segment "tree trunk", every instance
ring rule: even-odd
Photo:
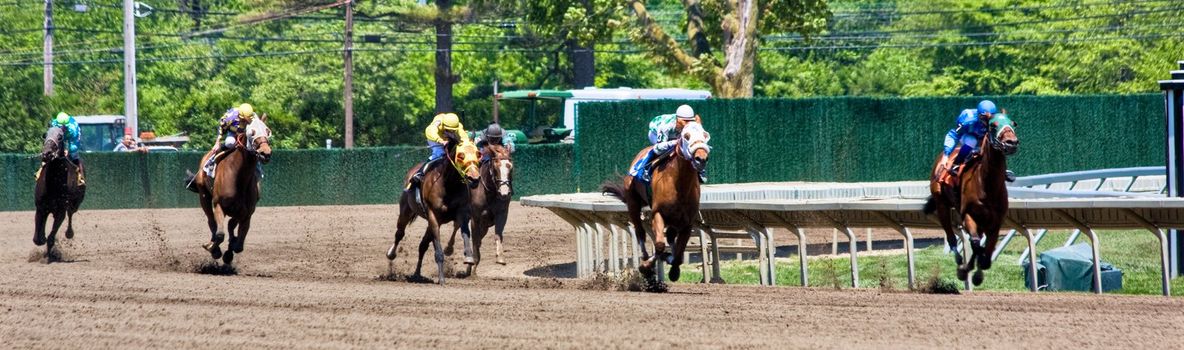
[[[575,40],[569,40],[567,45],[569,49],[569,58],[571,62],[573,71],[573,84],[576,89],[592,86],[595,86],[595,71],[594,44],[590,44],[586,46],[582,46]]]
[[[451,67],[452,24],[447,15],[452,5],[452,0],[436,0],[439,15],[435,18],[436,44],[435,60],[436,66],[435,71],[436,113],[449,112],[454,112],[453,99],[453,84],[458,81],[459,77],[453,75]]]
[[[753,96],[753,84],[756,49],[758,43],[756,26],[759,7],[755,0],[735,0],[730,17],[724,21],[725,57],[726,63],[720,77],[716,79],[717,83],[713,84],[719,97],[732,98],[749,97]]]

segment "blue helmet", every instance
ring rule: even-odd
[[[983,100],[978,103],[977,108],[977,114],[981,116],[988,113],[993,115],[997,113],[996,105],[991,101],[987,100]]]

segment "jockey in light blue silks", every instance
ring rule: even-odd
[[[651,181],[653,168],[661,158],[675,149],[683,127],[686,123],[698,121],[698,117],[690,106],[685,104],[679,106],[674,114],[665,114],[654,117],[649,124],[648,138],[653,147],[645,156],[632,167],[629,174],[647,183]],[[706,182],[705,172],[699,172],[699,178],[701,182]]]
[[[84,173],[82,162],[80,155],[80,143],[81,133],[79,125],[75,118],[63,112],[59,112],[50,122],[50,127],[60,127],[64,129],[63,139],[64,145],[62,145],[69,160],[78,167],[78,182],[79,186],[85,186]],[[36,176],[40,176],[41,170],[39,169]],[[44,168],[44,161],[40,167]]]
[[[955,184],[961,171],[961,167],[969,157],[979,150],[980,142],[989,130],[987,123],[998,111],[996,106],[991,100],[981,100],[975,109],[964,109],[956,120],[956,126],[948,131],[943,144],[943,156],[938,167],[938,181],[951,185]],[[1014,181],[1014,173],[1007,171],[1008,181]]]

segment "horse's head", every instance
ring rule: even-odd
[[[698,171],[702,171],[705,167],[707,163],[710,150],[709,142],[710,138],[710,134],[703,128],[701,123],[697,122],[688,122],[682,129],[679,144],[679,149],[683,157],[691,161],[694,168]]]
[[[256,118],[246,127],[247,149],[255,153],[259,160],[265,164],[269,162],[272,151],[270,147],[270,140],[272,136],[271,130],[265,125],[267,115],[264,114],[258,118]]]
[[[48,162],[57,158],[63,155],[64,151],[63,143],[64,139],[65,131],[64,127],[58,126],[51,126],[46,132],[41,153],[41,158],[43,162]]]
[[[491,166],[489,167],[491,174],[487,174],[494,182],[499,199],[506,199],[512,195],[512,179],[513,165],[509,151],[504,147],[497,145],[487,145],[483,151],[488,153],[490,157]]]
[[[458,143],[455,149],[455,153],[452,164],[460,174],[466,178],[466,183],[475,184],[479,179],[479,167],[480,157],[476,145],[469,141]]]
[[[1013,155],[1018,149],[1019,141],[1015,129],[1016,123],[1007,116],[1006,111],[1002,113],[996,114],[987,122],[990,128],[990,143],[992,147],[1006,155]]]

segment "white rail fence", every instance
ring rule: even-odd
[[[835,228],[848,236],[852,286],[859,287],[856,228],[885,228],[895,230],[903,237],[910,289],[916,287],[914,248],[911,230],[941,228],[934,219],[921,213],[928,186],[923,182],[891,182],[887,183],[792,183],[717,185],[704,186],[700,213],[703,220],[698,231],[705,280],[717,281],[719,277],[719,238],[750,238],[756,247],[761,284],[772,285],[775,281],[775,238],[771,228],[783,228],[797,236],[801,285],[808,285],[806,228]],[[1162,197],[1163,167],[1116,169],[1035,176],[1018,179],[1010,191],[1012,197],[1005,227],[1012,230],[1001,243],[1006,246],[1017,233],[1027,238],[1029,251],[1035,251],[1036,233],[1054,229],[1078,230],[1089,238],[1094,254],[1094,290],[1100,292],[1100,245],[1095,229],[1147,229],[1159,239],[1163,295],[1170,295],[1166,229],[1184,228],[1184,199]],[[615,274],[638,265],[640,252],[627,221],[625,205],[615,200],[597,193],[528,196],[521,200],[524,205],[548,208],[575,228],[577,275],[583,278],[597,273]],[[1035,274],[1035,254],[1028,254],[1030,273]],[[1035,278],[1028,287],[1035,292]]]

